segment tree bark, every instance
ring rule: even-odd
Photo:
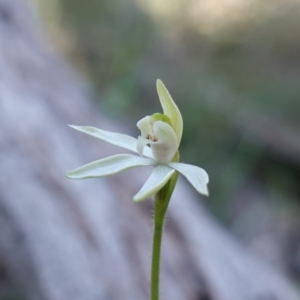
[[[38,300],[117,300],[148,299],[152,221],[152,200],[136,205],[130,200],[146,178],[147,171],[138,169],[106,179],[97,179],[82,181],[71,181],[64,178],[65,172],[90,161],[116,153],[116,148],[69,129],[66,124],[89,125],[113,131],[127,133],[124,124],[109,121],[89,99],[90,95],[84,84],[46,43],[37,20],[34,19],[25,1],[17,0],[0,0],[0,149],[1,153],[0,160],[0,252],[2,263],[12,279],[22,290],[27,299]],[[165,232],[162,260],[162,299],[217,300],[291,300],[300,298],[286,277],[253,257],[213,220],[199,202],[189,187],[180,181],[170,205],[168,221]]]

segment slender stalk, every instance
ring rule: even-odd
[[[163,224],[155,222],[154,227],[152,257],[151,280],[151,300],[158,300],[159,298],[159,277],[160,263],[160,259],[161,245],[163,228]]]
[[[169,202],[177,181],[178,176],[178,172],[176,171],[164,187],[155,195],[154,210],[154,225],[153,242],[152,255],[151,278],[151,300],[159,300],[159,289],[160,259],[162,238],[166,212],[168,207]],[[179,155],[178,153],[173,161],[179,161]]]

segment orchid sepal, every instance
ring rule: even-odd
[[[164,114],[168,116],[170,119],[175,132],[177,137],[177,146],[179,147],[181,140],[183,129],[183,122],[181,114],[176,104],[172,98],[169,92],[163,83],[160,79],[157,79],[156,83],[157,91],[159,98]]]

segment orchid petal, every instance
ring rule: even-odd
[[[157,141],[151,141],[151,147],[153,155],[156,161],[160,163],[166,163],[172,160],[177,150],[177,138],[175,133],[172,127],[168,124],[164,122],[160,121],[156,121],[153,125],[153,133]]]
[[[134,196],[133,200],[137,202],[143,201],[160,190],[167,182],[171,177],[174,174],[175,170],[173,170],[169,167],[165,165],[159,165],[154,168],[152,173],[148,179],[138,193]]]
[[[149,144],[149,140],[141,136],[138,137],[137,148],[137,152],[141,155],[139,156],[143,156],[143,152],[145,147],[146,147],[147,144]]]
[[[199,193],[203,194],[208,196],[208,192],[207,185],[209,181],[209,179],[208,175],[205,170],[196,166],[180,163],[168,163],[168,167],[169,166],[175,169],[186,177],[187,179]]]
[[[142,135],[145,139],[148,134],[153,135],[152,130],[153,120],[151,116],[146,116],[137,122],[137,126],[141,132]]]
[[[175,132],[177,137],[177,148],[179,147],[182,135],[183,127],[183,122],[181,114],[177,106],[171,96],[169,92],[163,83],[160,79],[157,79],[156,83],[157,87],[157,91],[163,110],[164,114],[168,116],[170,119]]]
[[[111,156],[107,158],[98,160],[85,165],[67,173],[66,176],[71,179],[80,179],[100,177],[104,177],[112,175],[131,168],[142,166],[155,165],[155,161],[151,159],[137,156],[129,154],[120,154],[118,155]]]
[[[79,131],[114,145],[120,147],[130,150],[137,153],[137,139],[134,138],[130,136],[123,134],[111,132],[88,126],[80,126],[68,125],[71,127]],[[150,148],[145,146],[144,151],[144,155],[150,158],[153,158],[153,156]]]

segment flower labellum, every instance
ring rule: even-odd
[[[152,152],[155,160],[159,163],[167,163],[171,161],[175,154],[177,150],[177,137],[175,132],[171,124],[170,120],[167,116],[162,114],[157,113],[152,116],[147,116],[142,119],[137,123],[137,127],[141,130],[141,134],[138,138],[137,150],[142,157],[144,148],[148,143],[151,147]]]
[[[174,160],[178,151],[182,135],[183,127],[183,123],[180,111],[163,83],[158,78],[157,83],[157,91],[163,110],[163,114],[157,112],[151,116],[147,116],[138,121],[137,126],[142,133],[137,139],[123,134],[110,132],[87,126],[69,126],[77,130],[112,144],[132,151],[140,154],[140,156],[125,154],[116,155],[90,163],[67,173],[65,176],[71,179],[79,179],[110,176],[130,168],[149,165],[154,166],[153,172],[140,190],[132,199],[138,202],[146,199],[160,190],[168,181],[174,173],[176,171],[184,175],[197,191],[202,194],[208,195],[207,185],[209,181],[207,173],[202,169],[196,166],[180,163]]]

